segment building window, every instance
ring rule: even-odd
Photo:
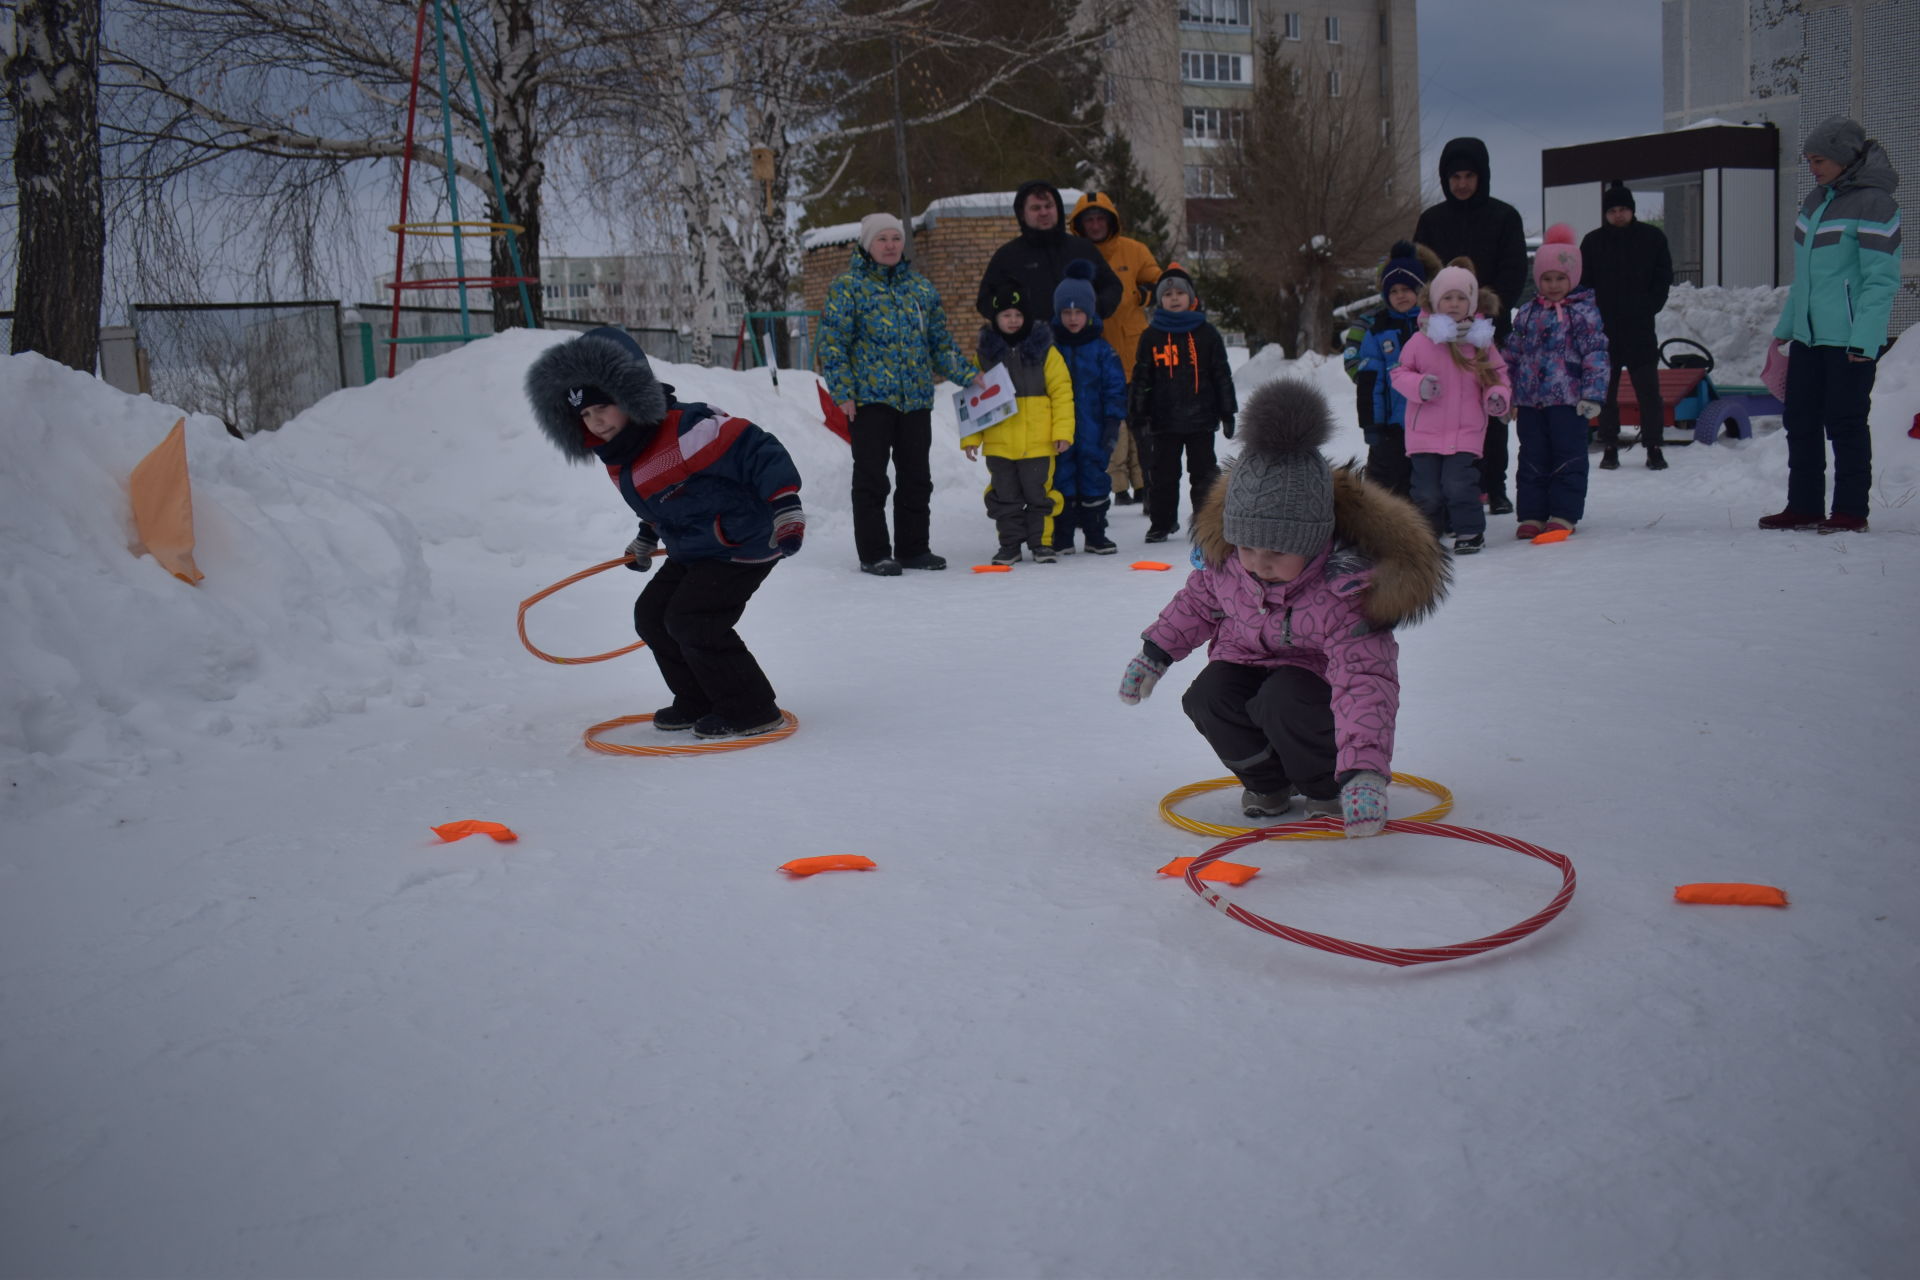
[[[1289,91],[1295,95],[1303,93],[1304,79],[1302,68],[1297,65],[1290,65],[1286,68]]]
[[[1204,107],[1183,107],[1183,137],[1185,142],[1203,145],[1240,141],[1246,113],[1242,110]]]
[[[568,294],[566,295],[570,298],[584,298],[588,296],[588,285],[581,283],[576,283],[567,285]]]
[[[1379,77],[1379,96],[1383,99],[1390,98],[1390,78],[1387,73],[1387,69],[1383,63]]]
[[[1333,69],[1328,72],[1328,97],[1341,97],[1341,74],[1339,70]]]
[[[1183,50],[1180,55],[1182,79],[1189,82],[1243,84],[1248,83],[1249,58],[1243,55]]]
[[[1302,15],[1296,12],[1282,14],[1284,39],[1297,41],[1301,39],[1302,23]]]
[[[1116,86],[1115,77],[1111,74],[1107,74],[1103,78],[1104,82],[1103,99],[1105,105],[1112,106],[1116,100]]]
[[[1379,15],[1379,44],[1384,45],[1390,44],[1390,35],[1391,25],[1388,13],[1383,10]]]
[[[1224,228],[1217,224],[1197,222],[1189,225],[1189,250],[1196,256],[1206,256],[1224,253],[1225,247]]]
[[[1383,143],[1391,144],[1392,140],[1392,122],[1390,118],[1383,117],[1380,122],[1381,139]]]
[[[1250,0],[1181,0],[1179,17],[1182,24],[1246,28],[1250,26]]]
[[[1340,20],[1338,16],[1327,16],[1326,21],[1326,38],[1328,43],[1341,43],[1340,28]]]
[[[1232,196],[1230,173],[1226,169],[1214,166],[1200,165],[1186,165],[1184,169],[1185,195],[1190,198],[1228,198]]]

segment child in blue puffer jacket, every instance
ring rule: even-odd
[[[1418,330],[1420,321],[1419,295],[1431,275],[1439,269],[1438,259],[1428,250],[1407,241],[1395,242],[1380,270],[1378,283],[1385,306],[1355,326],[1343,356],[1358,393],[1360,421],[1369,450],[1366,468],[1367,477],[1400,497],[1411,495],[1411,464],[1407,455],[1405,437],[1406,399],[1392,386],[1390,375],[1399,362],[1402,348]]]
[[[1055,487],[1063,497],[1063,508],[1054,523],[1054,548],[1057,554],[1073,554],[1075,528],[1084,532],[1086,550],[1093,555],[1112,555],[1119,549],[1106,533],[1112,483],[1107,468],[1126,416],[1127,380],[1118,354],[1104,338],[1102,322],[1097,312],[1091,264],[1075,261],[1066,265],[1066,277],[1054,291],[1054,341],[1072,379],[1076,425],[1073,446],[1056,460]]]
[[[677,402],[672,387],[657,380],[641,348],[624,330],[606,325],[546,349],[529,367],[524,387],[541,430],[571,462],[600,461],[641,523],[628,549],[631,569],[647,572],[658,544],[664,542],[667,559],[634,603],[634,623],[674,696],[672,705],[654,713],[654,729],[719,739],[768,732],[784,723],[769,681],[735,629],[749,599],[781,560],[800,551],[805,529],[798,472],[780,441],[756,424],[704,404]]]
[[[1552,528],[1571,532],[1583,516],[1588,484],[1588,425],[1601,411],[1609,380],[1608,342],[1592,289],[1580,287],[1582,256],[1569,225],[1551,227],[1532,264],[1537,295],[1516,313],[1505,350],[1512,380],[1520,451],[1515,493],[1518,539],[1530,539]]]

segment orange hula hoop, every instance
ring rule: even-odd
[[[648,757],[698,755],[739,750],[791,737],[799,725],[795,714],[780,708],[781,724],[768,732],[743,737],[684,745],[632,745],[605,741],[596,736],[605,731],[633,724],[652,722],[653,714],[626,716],[592,725],[583,732],[582,741],[587,748],[604,754]],[[526,614],[531,607],[560,590],[600,572],[633,563],[633,557],[629,555],[594,565],[571,575],[521,601],[515,623],[523,646],[534,656],[556,665],[580,665],[608,660],[644,647],[643,640],[606,653],[580,657],[564,657],[546,653],[531,642],[526,629]],[[667,552],[657,548],[652,555],[662,558]]]
[[[644,641],[637,641],[624,647],[602,654],[580,657],[566,657],[549,654],[534,645],[528,635],[525,621],[528,610],[534,605],[562,589],[603,571],[632,563],[634,557],[627,555],[616,559],[597,564],[571,575],[523,600],[520,604],[516,622],[519,637],[524,647],[536,657],[544,661],[560,665],[578,665],[599,662],[627,654],[644,647]],[[652,553],[657,557],[666,555],[662,549]]]

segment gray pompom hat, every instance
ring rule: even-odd
[[[1260,387],[1249,399],[1238,420],[1243,453],[1230,469],[1223,509],[1222,536],[1231,544],[1312,558],[1327,546],[1334,532],[1333,474],[1319,447],[1331,436],[1332,414],[1320,390],[1302,380],[1280,379]]]
[[[1844,169],[1852,165],[1865,152],[1868,140],[1863,126],[1848,117],[1836,115],[1826,119],[1814,127],[1806,136],[1802,149],[1803,155],[1820,155],[1838,164]]]

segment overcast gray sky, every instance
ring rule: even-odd
[[[1490,150],[1493,194],[1518,208],[1529,233],[1541,231],[1540,152],[1544,149],[1662,130],[1661,0],[1418,0],[1423,189],[1436,188],[1440,148],[1448,138],[1470,134],[1484,139]]]

